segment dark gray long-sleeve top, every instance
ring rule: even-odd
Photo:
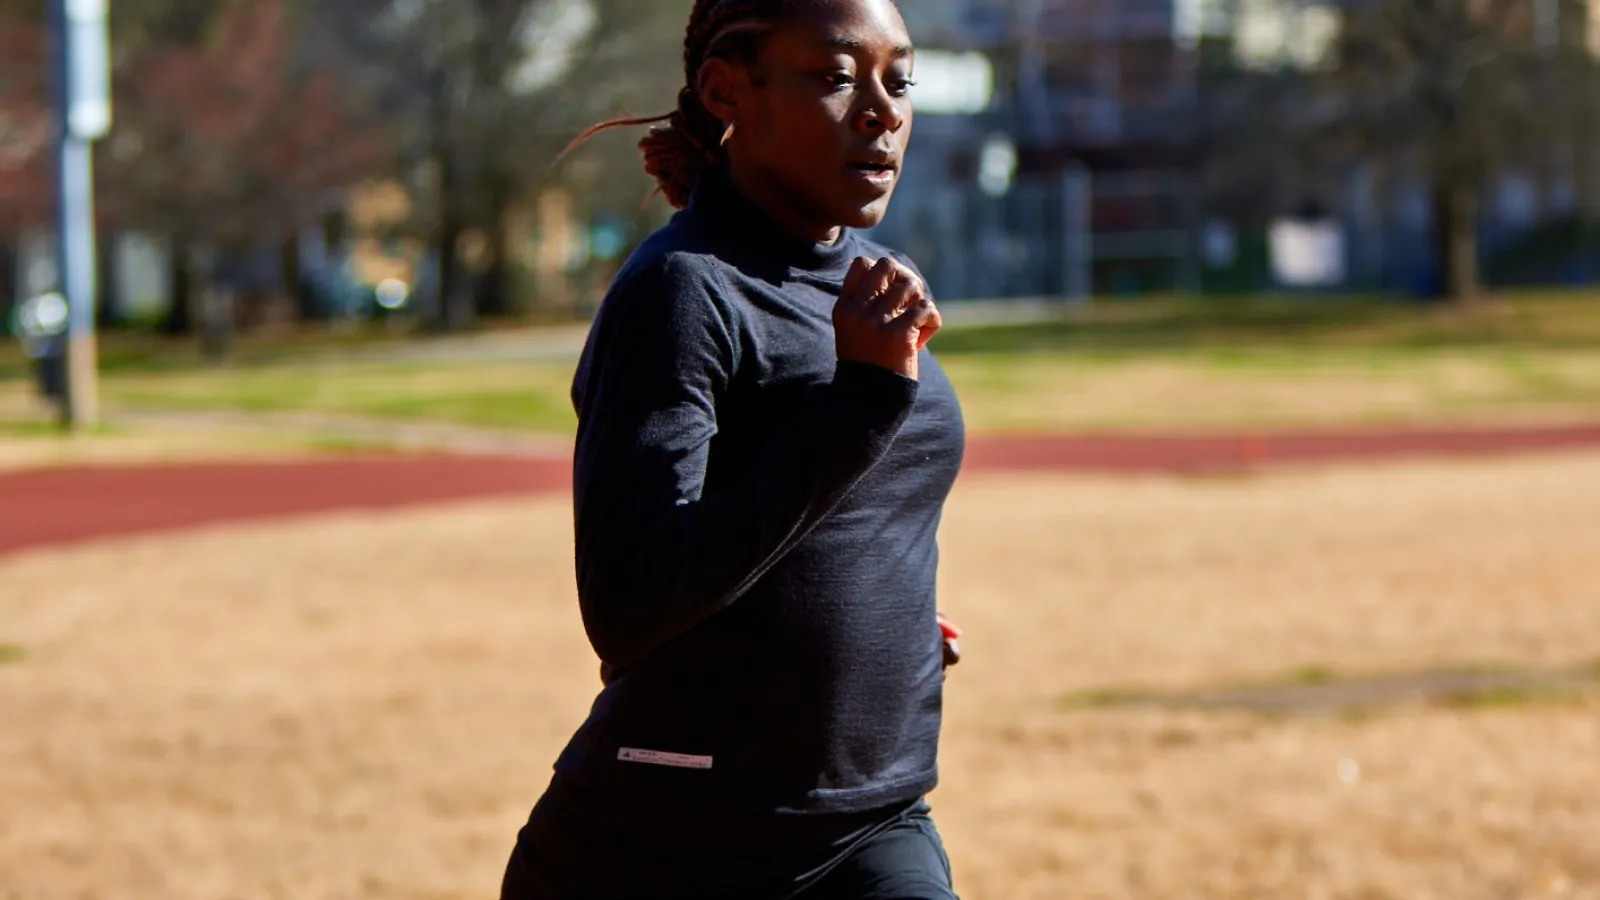
[[[892,253],[849,231],[832,246],[791,239],[743,198],[726,177],[712,177],[682,211],[631,255],[601,305],[573,385],[579,421],[575,466],[576,570],[583,624],[607,671],[606,686],[556,766],[558,774],[628,796],[672,797],[752,811],[845,812],[879,808],[924,794],[936,784],[943,673],[936,612],[937,528],[964,451],[963,423],[955,394],[933,355],[923,351],[918,382],[881,368],[837,360],[830,314],[852,259]]]

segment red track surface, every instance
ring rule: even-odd
[[[567,460],[496,457],[417,456],[274,463],[229,463],[171,466],[55,468],[0,475],[0,553],[124,534],[180,529],[214,523],[282,517],[345,509],[383,509],[474,498],[565,490],[571,485]],[[1064,470],[1135,473],[1234,470],[1280,464],[1395,457],[1485,455],[1538,450],[1600,446],[1600,425],[1524,429],[1311,433],[1223,437],[1078,437],[973,440],[968,452],[967,471]]]

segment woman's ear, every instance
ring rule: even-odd
[[[702,106],[714,117],[725,124],[737,121],[740,95],[745,76],[742,68],[724,59],[712,58],[704,62],[699,74],[697,88]]]

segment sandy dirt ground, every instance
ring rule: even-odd
[[[1581,698],[1464,708],[1396,709],[1358,717],[1272,719],[1242,714],[1071,708],[1070,693],[1136,687],[1179,689],[1277,679],[1308,665],[1354,675],[1466,664],[1556,665],[1600,660],[1600,454],[1588,452],[1499,461],[1397,464],[1240,477],[1107,478],[986,474],[963,479],[944,527],[944,605],[966,629],[966,660],[950,677],[943,785],[933,798],[966,900],[1029,898],[1600,898],[1600,702]],[[0,561],[0,898],[16,898],[491,898],[510,841],[598,685],[571,596],[569,505],[555,496],[465,504],[397,514],[350,513],[22,553]]]

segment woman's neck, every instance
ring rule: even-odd
[[[771,189],[770,185],[734,167],[730,173],[734,184],[750,203],[773,220],[780,228],[792,235],[806,241],[828,245],[836,243],[842,235],[843,227],[836,225],[820,225],[808,219],[783,198],[781,192]]]

